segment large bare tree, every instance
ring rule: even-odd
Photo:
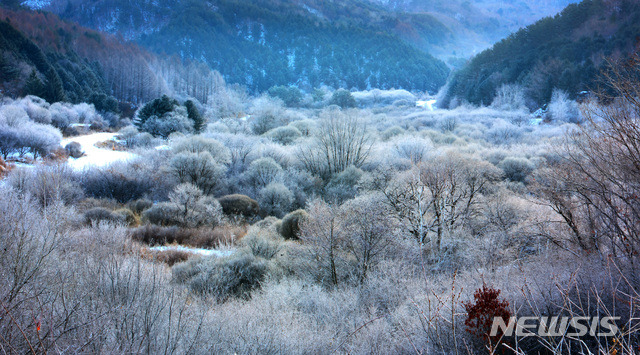
[[[636,56],[625,62],[612,63],[603,76],[606,87],[596,100],[582,106],[587,122],[577,130],[569,134],[559,153],[561,158],[536,175],[536,190],[543,199],[560,217],[574,245],[587,252],[595,251],[625,257],[631,261],[637,260],[640,250],[640,58]],[[557,236],[549,235],[559,242]]]

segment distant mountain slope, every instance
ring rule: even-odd
[[[399,88],[434,92],[444,84],[448,75],[448,69],[444,63],[400,40],[394,33],[415,37],[417,43],[443,42],[447,40],[448,29],[430,16],[425,16],[413,26],[406,26],[396,17],[388,17],[388,12],[380,7],[364,1],[274,0],[216,0],[206,1],[196,0],[170,1],[166,0],[142,1],[118,0],[53,0],[46,8],[58,13],[63,17],[90,27],[113,33],[121,33],[158,53],[177,54],[183,58],[202,60],[221,72],[228,81],[242,84],[256,91],[263,91],[274,85],[297,85],[305,87],[329,86],[364,89],[373,87],[386,88]]]
[[[46,12],[14,11],[0,8],[0,52],[0,84],[3,95],[18,96],[33,94],[44,98],[50,102],[62,101],[77,102],[95,102],[98,106],[110,97],[118,101],[135,102],[151,99],[166,91],[166,87],[150,68],[149,63],[154,60],[153,56],[133,45],[125,43],[110,35],[106,36],[98,32],[61,20],[55,15]]]
[[[604,57],[623,57],[637,50],[640,32],[640,3],[632,0],[586,0],[581,3],[569,5],[562,13],[552,18],[546,18],[510,36],[472,59],[465,68],[454,74],[444,101],[446,105],[454,96],[476,104],[490,104],[499,86],[509,83],[518,83],[525,87],[532,107],[548,102],[555,87],[569,92],[574,98],[580,91],[592,89],[598,73],[605,63]]]
[[[48,102],[62,101],[95,103],[97,108],[107,103],[112,106],[120,102],[128,115],[133,106],[152,100],[164,94],[193,98],[205,103],[226,87],[224,80],[220,74],[198,60],[182,60],[176,56],[157,56],[135,44],[124,40],[120,37],[86,28],[72,22],[61,20],[58,16],[48,12],[19,9],[13,10],[0,6],[0,77],[0,96],[14,97],[32,94],[45,98]]]
[[[476,0],[472,1],[464,0],[369,0],[397,13],[417,14],[433,16],[437,21],[445,25],[454,34],[448,45],[432,47],[431,52],[440,57],[455,56],[464,57],[476,54],[521,28],[531,24],[544,17],[555,15],[571,3],[579,2],[579,0]]]

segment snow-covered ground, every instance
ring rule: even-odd
[[[196,248],[187,247],[179,245],[171,245],[169,246],[158,246],[149,248],[150,250],[163,252],[164,251],[180,251],[198,255],[207,256],[211,256],[222,257],[230,255],[234,252],[230,249],[225,250],[221,250]]]
[[[85,155],[79,158],[69,158],[68,161],[69,166],[76,170],[82,170],[89,166],[93,166],[102,167],[118,161],[124,161],[137,157],[133,153],[97,147],[96,144],[102,142],[115,139],[116,133],[95,133],[82,136],[72,137],[62,140],[61,144],[63,147],[72,142],[76,142],[80,144]]]
[[[433,99],[431,100],[421,101],[417,101],[416,104],[417,107],[420,107],[428,109],[430,111],[434,111],[434,105],[436,104],[437,100]]]

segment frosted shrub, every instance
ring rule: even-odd
[[[259,206],[258,202],[248,196],[239,194],[230,195],[224,196],[218,199],[223,211],[227,215],[249,217],[256,216],[259,212]]]
[[[524,89],[520,85],[514,84],[503,84],[497,91],[496,95],[491,105],[494,108],[501,110],[508,110],[513,111],[526,109]]]
[[[63,129],[69,126],[70,124],[79,122],[79,117],[78,113],[74,110],[72,105],[68,103],[57,102],[51,105],[50,109],[52,122],[50,123],[58,128]]]
[[[269,142],[264,144],[260,144],[253,152],[252,157],[263,158],[271,158],[284,168],[291,166],[295,160],[291,153],[291,149],[282,145],[278,144],[274,142]]]
[[[66,152],[68,156],[74,158],[78,158],[84,155],[84,153],[81,148],[80,144],[76,142],[71,142],[64,147]]]
[[[387,129],[383,132],[381,134],[381,138],[386,141],[392,138],[400,135],[404,133],[406,131],[401,127],[396,125],[391,127]]]
[[[27,123],[18,132],[19,145],[29,148],[27,150],[32,153],[33,157],[37,159],[39,157],[44,157],[51,151],[59,147],[62,136],[59,130],[51,126],[34,123]]]
[[[125,146],[131,148],[135,146],[136,146],[136,137],[138,133],[138,130],[133,126],[129,126],[122,128],[118,133],[118,139],[119,139],[125,142]]]
[[[430,152],[434,150],[433,144],[431,140],[426,138],[406,135],[397,137],[391,141],[392,145],[393,151],[398,158],[409,161],[413,164],[417,164],[425,160],[428,156]]]
[[[178,132],[185,133],[193,131],[193,122],[188,118],[186,109],[181,106],[177,106],[174,111],[171,111],[166,113],[160,117],[154,115],[150,117],[142,124],[141,129],[155,136],[159,136],[164,138],[168,137],[171,133]]]
[[[511,181],[518,182],[524,182],[528,176],[532,173],[535,168],[534,164],[525,158],[513,157],[507,157],[497,166],[502,169],[505,177]]]
[[[170,201],[157,204],[143,212],[143,218],[150,223],[161,225],[175,225],[188,228],[194,228],[202,226],[208,226],[213,227],[220,224],[223,219],[222,209],[218,201],[212,197],[204,195],[196,186],[189,184],[181,184],[175,188],[173,192],[169,194]]]
[[[185,152],[196,153],[208,152],[217,163],[228,165],[231,161],[231,156],[228,148],[227,148],[221,143],[213,139],[207,138],[200,136],[190,136],[192,137],[187,137],[177,140],[172,146],[174,152],[177,153]]]
[[[303,120],[294,121],[288,125],[297,128],[302,135],[306,137],[307,137],[313,134],[315,129],[317,129],[317,125],[316,121],[309,119],[301,119]]]
[[[270,138],[274,141],[281,144],[286,145],[293,143],[297,139],[303,135],[298,129],[294,127],[289,125],[289,126],[278,127],[268,131],[265,135]]]
[[[268,260],[270,260],[277,257],[278,253],[282,251],[283,247],[282,239],[276,235],[272,235],[266,231],[254,227],[249,232],[241,241],[241,246],[247,249],[252,255]]]
[[[265,214],[281,217],[290,210],[294,200],[294,195],[286,186],[280,183],[271,183],[260,191],[258,200],[261,209]]]
[[[507,145],[513,143],[518,140],[522,136],[522,132],[521,128],[501,119],[499,119],[494,122],[492,127],[488,129],[485,135],[488,142],[498,145]]]
[[[305,210],[297,210],[287,214],[282,220],[277,228],[278,232],[284,239],[288,240],[295,239],[299,239],[300,226],[308,215]]]
[[[284,121],[284,109],[282,105],[282,101],[278,99],[272,99],[264,96],[255,100],[253,104],[253,110],[251,120],[251,128],[254,134],[259,135],[263,134],[274,128],[287,124]]]
[[[254,187],[258,188],[262,188],[275,181],[279,178],[283,170],[281,166],[272,158],[261,158],[252,162],[244,175],[246,180]]]
[[[96,207],[86,211],[84,214],[85,223],[90,224],[102,222],[121,223],[125,223],[125,216],[112,212],[112,211],[102,207]]]
[[[216,162],[209,152],[196,153],[186,152],[178,154],[171,159],[169,163],[169,171],[182,183],[189,183],[195,185],[207,194],[212,193],[221,183],[227,168],[223,165]]]
[[[194,293],[213,297],[219,302],[223,302],[231,298],[249,299],[252,291],[260,286],[261,282],[265,279],[267,272],[267,263],[261,258],[256,257],[248,251],[240,250],[229,256],[219,258],[213,257],[191,260],[184,263],[176,264],[172,269],[174,282],[187,284]]]
[[[579,105],[574,101],[570,99],[568,93],[558,89],[555,89],[552,94],[552,97],[548,107],[548,114],[552,120],[561,122],[578,123],[582,121]]]
[[[32,96],[27,96],[19,101],[19,103],[27,113],[30,119],[38,123],[47,124],[51,124],[52,119],[50,109],[49,111],[50,106],[47,102],[42,99],[38,97]]]
[[[335,175],[329,182],[325,188],[326,200],[332,201],[340,203],[344,201],[355,197],[359,181],[363,175],[363,171],[352,166]]]
[[[29,121],[29,117],[26,111],[22,108],[18,106],[14,105],[5,105],[0,107],[0,126],[18,127],[23,124]]]
[[[61,164],[57,165],[39,165],[35,168],[31,169],[26,168],[13,170],[8,177],[8,184],[20,192],[32,197],[43,206],[48,206],[60,202],[67,204],[72,204],[78,202],[83,196],[83,192],[80,186],[72,179],[72,173],[66,165]]]

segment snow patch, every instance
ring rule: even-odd
[[[204,249],[200,248],[195,248],[187,247],[179,245],[172,245],[168,246],[158,246],[149,248],[150,250],[155,251],[163,252],[168,251],[176,251],[189,253],[199,255],[205,256],[209,256],[222,257],[231,255],[234,251],[229,249],[229,250]]]
[[[430,111],[434,111],[434,106],[437,102],[437,100],[433,99],[431,100],[427,100],[417,101],[415,106],[427,109]]]
[[[82,136],[72,137],[62,140],[61,144],[63,147],[72,142],[76,142],[81,145],[81,149],[86,154],[79,158],[69,158],[67,162],[70,167],[75,170],[82,170],[90,166],[103,167],[118,161],[124,161],[132,159],[137,156],[132,153],[97,147],[96,144],[106,141],[113,140],[115,145],[116,133],[96,133]]]

